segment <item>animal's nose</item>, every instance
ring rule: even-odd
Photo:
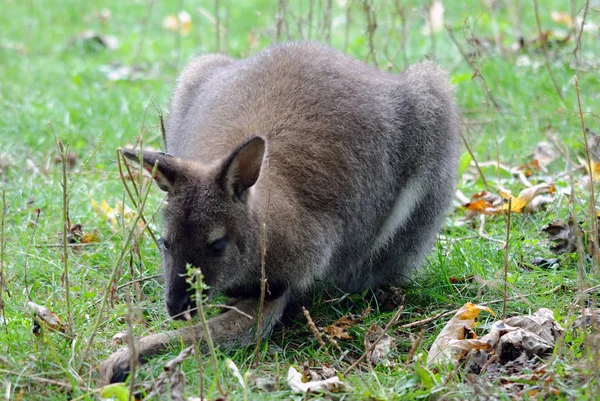
[[[174,319],[185,320],[184,313],[192,307],[189,295],[184,297],[180,297],[172,299],[168,299],[166,303],[168,314]]]

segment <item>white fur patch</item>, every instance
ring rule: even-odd
[[[411,180],[407,186],[402,190],[393,207],[387,219],[382,226],[371,248],[371,252],[375,253],[386,246],[397,230],[404,225],[418,203],[423,198],[422,187],[422,181],[418,180]]]

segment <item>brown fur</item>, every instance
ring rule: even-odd
[[[444,72],[431,62],[420,63],[397,75],[385,73],[318,44],[302,42],[279,45],[246,60],[234,60],[221,55],[202,56],[191,63],[181,75],[176,88],[167,125],[166,141],[168,154],[143,152],[144,167],[150,170],[158,162],[157,184],[168,193],[163,232],[168,249],[162,249],[168,313],[178,316],[192,304],[184,277],[187,263],[200,268],[212,292],[221,292],[235,298],[234,306],[255,317],[260,289],[260,264],[261,224],[265,223],[267,298],[261,331],[266,336],[291,305],[306,302],[315,284],[352,292],[398,284],[420,265],[433,243],[454,190],[458,145],[458,127],[454,100]],[[209,321],[213,338],[220,344],[252,342],[255,322],[231,309]],[[138,348],[141,362],[181,337],[188,344],[192,339],[189,328],[140,338]],[[124,347],[102,364],[102,375],[108,380],[122,380],[128,369],[131,351]],[[139,161],[134,151],[123,151],[132,160]],[[202,336],[202,328],[196,326],[194,335]]]

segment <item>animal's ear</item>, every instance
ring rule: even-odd
[[[225,160],[219,175],[219,181],[229,193],[236,199],[241,201],[245,201],[247,196],[247,190],[255,184],[259,176],[264,157],[266,144],[264,138],[257,136],[248,139],[237,147]]]
[[[130,160],[138,163],[142,162],[142,167],[151,174],[159,187],[164,191],[168,192],[172,189],[175,182],[177,180],[179,167],[175,159],[171,156],[162,152],[157,152],[143,151],[141,154],[133,149],[121,149],[121,153]],[[155,164],[156,166],[156,170],[154,170]]]

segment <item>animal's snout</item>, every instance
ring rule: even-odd
[[[166,303],[168,314],[174,319],[181,320],[185,320],[185,312],[189,310],[191,315],[194,315],[196,311],[189,295],[168,299]]]

